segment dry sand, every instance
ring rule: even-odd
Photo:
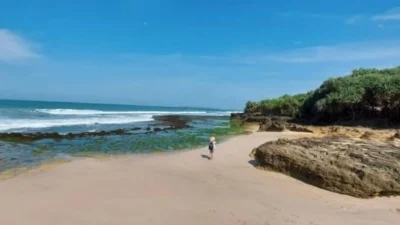
[[[259,225],[306,224],[313,225],[377,224],[400,225],[400,198],[382,198],[363,200],[322,190],[280,174],[255,169],[249,162],[249,151],[266,141],[292,134],[286,133],[255,133],[250,135],[237,137],[217,146],[214,160],[210,161],[201,155],[208,155],[207,148],[171,154],[158,154],[142,156],[124,156],[105,160],[93,159],[79,159],[47,170],[28,173],[0,182],[0,225],[154,225],[158,224],[171,225],[211,225],[236,224]]]

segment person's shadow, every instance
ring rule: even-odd
[[[201,157],[204,159],[209,159],[211,158],[207,155],[203,154],[201,154]]]

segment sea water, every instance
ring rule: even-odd
[[[16,132],[21,133],[57,133],[61,134],[104,131],[122,129],[140,128],[137,132],[127,135],[110,135],[93,137],[57,140],[45,139],[27,143],[14,143],[0,141],[0,172],[9,169],[19,167],[33,167],[52,159],[59,158],[67,158],[79,156],[89,156],[99,154],[107,154],[148,153],[160,151],[175,151],[181,149],[189,149],[207,144],[208,136],[213,135],[222,138],[226,136],[241,133],[242,130],[230,122],[229,116],[232,111],[202,108],[141,106],[129,105],[97,104],[54,102],[7,100],[0,100],[0,133]],[[182,115],[191,116],[195,118],[189,122],[189,128],[156,132],[147,132],[148,127],[158,126],[153,117],[160,115]]]

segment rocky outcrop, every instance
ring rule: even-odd
[[[138,130],[138,128],[133,128],[129,130],[121,129],[106,131],[87,132],[75,133],[62,134],[56,133],[43,133],[39,132],[35,133],[0,133],[0,141],[23,143],[31,142],[44,139],[51,139],[56,140],[69,139],[82,138],[102,136],[113,135],[125,135],[129,134],[129,131]]]
[[[167,115],[163,116],[154,116],[153,118],[157,121],[161,122],[163,126],[166,126],[170,128],[171,129],[179,129],[190,128],[189,123],[191,121],[196,117],[187,116],[175,115]]]
[[[396,132],[393,136],[394,139],[400,139],[400,131]]]
[[[231,113],[230,119],[233,120],[241,120],[245,114],[243,113]]]
[[[370,140],[378,139],[379,138],[379,134],[376,133],[371,131],[367,131],[363,133],[360,137],[361,139]]]
[[[278,119],[282,121],[286,121],[291,119],[290,117],[276,116],[266,116],[259,113],[250,114],[246,113],[231,113],[231,117],[230,115],[231,120],[236,119],[240,120],[244,123],[262,123],[266,120],[274,120]]]
[[[395,140],[400,139],[400,132],[392,129],[374,129],[362,127],[354,127],[336,126],[338,125],[330,126],[320,126],[302,125],[288,122],[284,119],[277,117],[272,118],[266,117],[260,123],[258,132],[273,131],[288,131],[308,133],[312,133],[318,135],[344,135],[350,137],[359,138],[367,140],[391,141]]]
[[[268,131],[285,131],[304,132],[313,133],[314,131],[309,127],[291,123],[288,123],[286,118],[276,117],[264,117],[262,121],[261,119],[259,130],[258,129],[259,132]]]
[[[309,129],[313,131],[313,133],[317,134],[328,135],[332,134],[337,135],[344,135],[349,137],[360,138],[366,140],[386,141],[391,140],[395,140],[396,132],[396,130],[390,129],[373,129],[361,127],[351,127],[333,126],[329,126],[325,127],[321,126],[307,126]]]
[[[45,139],[61,140],[66,139],[73,139],[82,138],[103,136],[116,135],[128,135],[142,131],[147,133],[152,132],[159,132],[186,128],[190,128],[189,123],[197,117],[193,116],[167,115],[165,116],[153,116],[157,123],[153,126],[148,126],[147,128],[135,127],[127,129],[119,129],[104,131],[87,132],[73,133],[64,134],[54,133],[44,133],[40,132],[32,133],[0,133],[0,141],[20,143],[27,143]]]
[[[262,122],[260,122],[260,126],[258,131],[284,131],[285,129],[286,121],[284,121],[279,118],[264,118]]]
[[[329,135],[324,137],[316,138],[305,138],[292,140],[282,139],[275,141],[266,143],[254,149],[250,155],[254,157],[259,162],[260,166],[271,170],[283,173],[308,183],[327,190],[362,198],[368,198],[376,196],[381,196],[400,195],[400,150],[399,146],[393,143],[350,138],[342,135],[336,136]]]
[[[255,115],[251,115],[249,116],[245,116],[243,117],[243,121],[247,123],[259,123],[263,121],[267,118],[268,118],[270,117],[260,116]]]
[[[289,123],[288,122],[285,126],[287,130],[295,132],[314,133],[314,131],[309,127],[296,124]]]

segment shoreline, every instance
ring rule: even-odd
[[[252,149],[267,141],[274,140],[280,137],[292,137],[300,133],[282,132],[268,132],[235,136],[218,145],[213,160],[204,159],[203,155],[209,155],[205,147],[162,154],[130,155],[121,155],[103,160],[83,158],[58,165],[49,169],[27,173],[0,182],[0,209],[4,214],[0,219],[1,224],[31,225],[36,224],[45,225],[62,224],[90,225],[115,224],[195,224],[317,224],[395,224],[400,218],[400,197],[388,197],[369,199],[359,199],[326,191],[278,173],[259,170],[252,165],[249,155]]]
[[[194,146],[191,148],[185,148],[170,150],[154,150],[147,152],[117,152],[109,154],[110,153],[99,152],[95,151],[91,152],[78,152],[70,154],[66,153],[65,156],[56,156],[52,158],[49,158],[42,162],[32,165],[22,165],[7,169],[0,172],[0,182],[9,179],[16,177],[25,173],[33,172],[36,170],[41,170],[42,167],[46,167],[49,165],[68,163],[74,160],[77,160],[87,158],[99,159],[100,158],[105,159],[109,159],[121,157],[139,156],[143,155],[162,154],[174,154],[182,152],[197,150],[203,148],[208,143],[204,143],[203,145]],[[250,135],[251,133],[256,131],[259,127],[249,124],[243,126],[243,133],[237,134],[232,134],[223,136],[221,140],[218,145],[238,136],[246,135]]]
[[[139,129],[138,125],[128,128],[119,127],[115,130],[92,132],[67,133],[65,136],[58,133],[39,132],[33,133],[0,133],[0,172],[11,169],[21,167],[33,168],[42,163],[65,154],[75,156],[90,156],[98,153],[108,155],[108,153],[114,154],[135,153],[162,151],[171,151],[176,149],[195,148],[207,144],[208,137],[213,135],[219,137],[232,136],[243,133],[243,128],[235,122],[230,121],[227,117],[204,117],[182,116],[171,116],[158,118],[159,122],[145,125],[143,123]]]
[[[110,154],[98,152],[93,152],[88,154],[79,152],[71,155],[67,155],[69,159],[62,157],[55,157],[46,161],[30,167],[28,166],[20,166],[13,168],[8,169],[0,172],[0,183],[6,180],[15,178],[25,174],[43,172],[43,171],[54,167],[61,164],[70,163],[77,160],[91,159],[96,160],[113,160],[121,158],[132,157],[147,157],[163,155],[169,155],[180,154],[186,152],[195,151],[199,150],[204,149],[204,147],[199,146],[192,148],[187,148],[171,150],[164,150],[141,153],[139,152],[116,153]],[[255,132],[256,128],[252,126],[248,126],[247,130],[245,129],[243,134],[231,135],[225,136],[220,143],[217,143],[217,146],[226,142],[233,138],[241,136],[251,135],[251,132]]]

